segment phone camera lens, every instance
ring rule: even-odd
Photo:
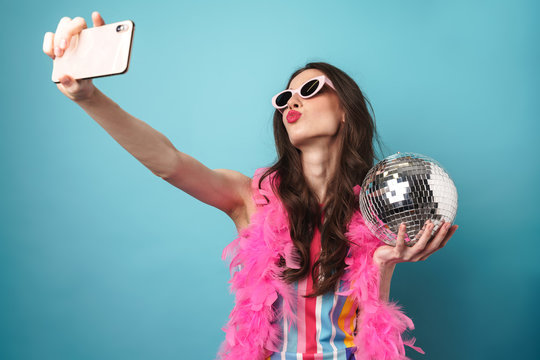
[[[116,27],[116,31],[119,32],[123,30],[124,30],[124,25],[119,25]]]

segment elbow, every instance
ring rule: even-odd
[[[165,180],[170,180],[177,175],[182,166],[181,162],[182,160],[181,153],[175,150],[174,153],[166,158],[168,159],[163,165],[162,163],[159,170],[154,169],[150,169],[152,173],[161,178]]]
[[[155,171],[151,169],[150,170],[151,172],[158,177],[163,178],[161,179],[167,180],[165,179],[169,176],[167,175],[166,175],[157,171]]]

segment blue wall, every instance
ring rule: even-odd
[[[274,159],[270,96],[283,88],[292,71],[310,61],[327,61],[343,69],[355,79],[373,104],[379,133],[387,146],[383,155],[408,151],[429,155],[443,164],[454,180],[459,191],[458,230],[446,247],[423,262],[397,264],[390,297],[399,301],[417,326],[413,334],[427,355],[407,351],[412,359],[507,359],[518,353],[521,359],[539,358],[538,334],[540,282],[538,221],[534,208],[538,204],[539,150],[539,42],[538,1],[341,1],[223,1],[177,2],[157,0],[151,2],[105,1],[29,1],[4,3],[1,27],[2,65],[0,140],[1,183],[0,192],[0,359],[212,359],[225,335],[222,330],[234,301],[228,290],[228,268],[220,259],[222,248],[235,238],[235,224],[223,213],[191,197],[151,173],[117,143],[79,107],[62,95],[51,81],[52,61],[42,51],[43,35],[48,31],[54,32],[61,17],[83,16],[91,26],[91,11],[99,10],[107,23],[130,19],[136,24],[131,64],[126,75],[94,80],[95,85],[128,112],[165,134],[180,151],[190,154],[211,168],[231,168],[250,176],[257,167],[269,165]]]

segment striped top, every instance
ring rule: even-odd
[[[279,349],[269,349],[275,352],[265,360],[273,360],[277,359],[284,360],[347,360],[354,359],[355,346],[353,340],[356,328],[356,319],[358,307],[353,302],[351,297],[339,295],[330,292],[316,297],[308,298],[301,296],[312,293],[313,283],[311,271],[307,277],[293,284],[297,295],[296,324],[288,324],[285,318],[280,319],[280,326],[283,332],[283,339]],[[321,248],[321,238],[320,231],[316,229],[310,249],[311,265],[318,259]],[[282,305],[282,300],[280,296],[277,301],[278,308]],[[340,280],[340,290],[343,290],[344,282]]]

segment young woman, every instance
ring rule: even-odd
[[[226,336],[218,357],[229,359],[406,359],[404,344],[424,353],[414,345],[414,339],[402,340],[404,330],[415,328],[412,321],[402,313],[398,304],[388,302],[392,274],[396,263],[423,260],[446,244],[458,227],[446,224],[430,239],[433,224],[427,223],[420,239],[412,248],[405,245],[405,226],[400,227],[396,247],[385,245],[368,231],[358,210],[359,185],[375,161],[372,143],[376,131],[363,94],[354,81],[342,71],[327,63],[311,63],[292,74],[286,89],[271,99],[275,109],[273,124],[278,160],[272,167],[258,169],[252,179],[233,170],[211,170],[190,156],[177,150],[164,135],[124,111],[95,87],[90,80],[73,80],[68,74],[60,78],[59,91],[78,104],[118,142],[156,175],[198,199],[223,211],[234,221],[240,235],[225,250],[224,255],[232,257],[232,288],[236,293],[236,303],[225,328]],[[69,39],[87,27],[84,18],[60,19],[56,33],[45,33],[43,51],[53,59],[69,46]],[[105,24],[98,12],[92,14],[94,27]]]

